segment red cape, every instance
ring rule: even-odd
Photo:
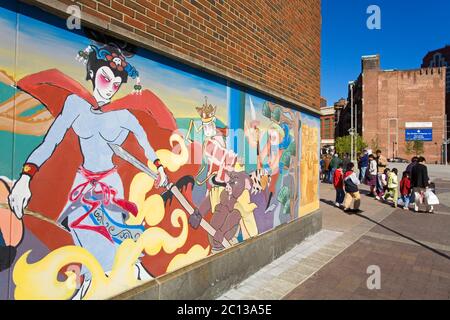
[[[82,159],[78,139],[71,128],[52,155],[41,167],[31,181],[32,198],[29,204],[29,209],[38,212],[51,219],[56,220],[66,203],[78,168],[82,163]],[[153,93],[148,90],[143,90],[141,95],[128,95],[102,107],[103,112],[127,108],[136,117],[146,133],[150,143],[155,150],[162,149],[172,149],[169,142],[169,137],[178,129],[173,115],[163,102]],[[68,95],[75,94],[82,98],[95,107],[96,101],[88,90],[79,83],[56,69],[51,69],[27,76],[18,81],[17,86],[21,89],[40,101],[50,112],[55,117],[61,112]],[[52,225],[30,216],[25,217],[25,226],[34,234],[51,250],[66,245],[74,244],[71,235]],[[145,257],[143,261],[149,271],[156,276],[164,273],[168,264],[177,253],[185,253],[195,244],[199,244],[205,247],[209,245],[205,231],[200,229],[196,230],[190,228],[187,243],[173,254],[161,253],[154,257]],[[115,156],[113,160],[117,166],[125,191],[125,200],[129,197],[129,187],[133,177],[139,172],[136,168],[119,158]],[[184,165],[176,172],[167,172],[169,180],[175,182],[185,175],[196,176],[199,166],[189,159],[188,164]],[[173,227],[170,221],[170,213],[176,208],[182,208],[177,201],[172,201],[166,208],[166,214],[162,222],[157,225],[176,237],[181,231],[177,228]],[[147,161],[142,149],[133,135],[129,135],[122,147],[144,163]],[[191,154],[201,154],[199,150],[194,153],[194,149],[201,148],[199,144],[191,144],[189,150]],[[191,200],[190,189],[185,192],[186,199]],[[155,193],[160,193],[164,190],[151,190],[148,196]]]

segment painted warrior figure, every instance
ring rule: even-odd
[[[167,177],[163,167],[150,143],[145,130],[135,115],[144,110],[133,112],[129,110],[138,109],[140,104],[152,102],[156,105],[159,100],[148,90],[142,92],[138,72],[126,59],[125,54],[117,47],[110,45],[99,47],[92,45],[79,52],[78,59],[86,64],[86,80],[91,81],[93,86],[92,94],[78,83],[56,70],[44,71],[24,78],[18,82],[18,87],[38,99],[56,116],[42,143],[31,154],[24,165],[22,174],[11,190],[8,201],[14,213],[20,220],[33,194],[30,188],[30,183],[43,165],[52,158],[58,147],[70,133],[73,143],[79,142],[81,158],[65,207],[55,220],[69,231],[75,244],[87,249],[98,261],[106,273],[111,270],[118,245],[128,236],[135,238],[144,230],[143,226],[129,226],[124,224],[129,214],[137,215],[137,208],[135,204],[125,200],[123,182],[113,161],[113,152],[107,143],[122,145],[132,135],[144,152],[146,158],[156,165],[159,175],[156,185],[162,188],[167,182]],[[110,101],[120,89],[122,84],[127,82],[128,77],[138,80],[134,88],[138,94],[127,96],[114,102]],[[77,294],[79,298],[83,297],[90,284],[91,278],[89,271],[82,267],[81,272],[84,277],[83,284]],[[136,262],[136,276],[140,279],[152,278],[138,261]],[[63,156],[70,158],[78,151],[73,149]]]
[[[199,132],[203,130],[204,137],[203,144],[203,156],[207,164],[208,170],[206,179],[200,182],[198,178],[207,166],[203,166],[198,173],[196,179],[198,184],[203,185],[206,181],[211,179],[211,183],[213,186],[218,185],[224,185],[226,173],[234,170],[234,167],[237,161],[237,155],[232,151],[227,149],[225,139],[227,132],[227,128],[217,128],[216,123],[216,116],[217,106],[208,105],[206,97],[205,98],[205,104],[201,107],[196,107],[196,109],[201,118],[202,124],[198,127],[195,126],[193,120],[191,120],[187,136],[189,137],[193,126],[195,127],[195,131]]]

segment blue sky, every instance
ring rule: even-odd
[[[356,79],[360,72],[360,59],[362,55],[380,54],[381,64],[382,69],[412,69],[419,68],[423,58],[427,52],[450,44],[450,1],[445,0],[322,0],[322,64],[321,93],[328,101],[328,105],[331,105],[341,97],[347,98],[347,82]],[[369,30],[366,26],[366,22],[369,16],[366,12],[369,5],[378,5],[381,10],[381,30]]]

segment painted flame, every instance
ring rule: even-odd
[[[146,199],[146,194],[153,188],[154,180],[147,175],[139,172],[132,180],[129,199],[137,204],[139,211],[138,217],[130,217],[126,222],[131,225],[139,225],[145,221],[149,226],[136,242],[130,239],[126,240],[118,247],[112,269],[107,277],[101,266],[93,255],[84,248],[76,246],[67,246],[56,249],[37,262],[28,264],[27,260],[31,251],[24,253],[18,260],[13,271],[13,280],[16,285],[15,299],[69,299],[73,296],[76,286],[76,277],[74,272],[66,271],[67,280],[58,282],[57,277],[60,270],[66,265],[79,263],[85,266],[90,272],[92,276],[92,281],[89,289],[84,299],[101,299],[113,296],[143,283],[135,278],[134,265],[143,252],[152,256],[156,255],[162,250],[170,255],[186,243],[189,229],[186,212],[176,208],[171,215],[171,224],[182,231],[175,238],[161,228],[155,227],[163,220],[165,213],[164,204],[160,195],[152,195]],[[168,171],[175,172],[188,161],[188,150],[181,135],[173,134],[170,138],[171,148],[176,141],[180,147],[180,153],[174,153],[169,150],[163,149],[156,152],[161,162]],[[185,254],[177,255],[171,262],[168,269],[173,270],[185,264],[205,256],[209,253],[209,246],[206,250],[200,246],[194,246]],[[147,163],[151,169],[156,170],[154,163]]]

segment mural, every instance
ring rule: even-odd
[[[70,32],[63,27],[65,22],[22,4],[15,4],[19,11],[0,6],[1,43],[0,48],[0,233],[0,299],[104,299],[194,262],[319,209],[318,180],[319,119],[278,104],[261,96],[128,44],[89,30]]]

